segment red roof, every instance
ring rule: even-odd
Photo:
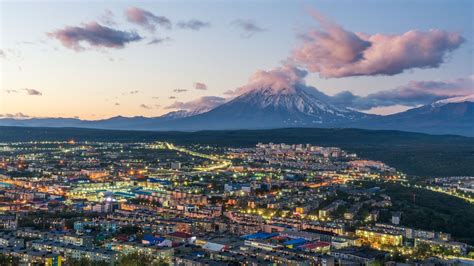
[[[275,237],[271,237],[271,239],[278,240],[283,240],[288,238],[281,236],[273,236]]]
[[[332,245],[328,242],[320,241],[319,241],[315,243],[317,246],[318,247],[324,247]]]
[[[309,243],[301,246],[298,248],[309,249],[313,249],[321,247],[325,247],[330,246],[330,243],[321,241],[320,241],[313,243]]]
[[[191,237],[192,235],[189,234],[184,232],[175,232],[168,234],[168,236],[177,238],[181,238],[186,239]]]

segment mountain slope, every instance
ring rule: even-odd
[[[291,127],[327,127],[341,125],[350,121],[354,121],[369,116],[364,114],[346,109],[336,107],[324,101],[317,98],[312,94],[303,89],[295,88],[291,89],[275,90],[268,88],[257,89],[246,93],[205,113],[181,119],[170,121],[160,127],[160,130],[191,130],[214,129],[245,129]]]
[[[173,120],[198,114],[200,112],[180,110],[168,113],[158,117],[149,117],[137,116],[131,117],[117,116],[105,119],[95,120],[83,120],[75,118],[34,118],[20,119],[8,118],[0,119],[0,126],[14,126],[37,127],[69,127],[86,128],[109,129],[131,129],[142,130],[154,128],[158,125],[167,121]]]
[[[474,136],[474,102],[467,101],[457,102],[452,102],[444,100],[427,105],[412,109],[399,113],[386,116],[370,117],[355,123],[351,126],[374,129],[392,129],[437,134],[456,134],[468,136]]]

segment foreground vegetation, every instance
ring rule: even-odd
[[[384,190],[384,193],[390,196],[394,205],[381,215],[382,222],[389,222],[391,211],[402,211],[401,224],[405,226],[427,230],[440,231],[450,233],[456,241],[465,242],[474,246],[474,205],[464,200],[448,195],[420,188],[408,187],[399,183],[379,182],[362,182],[361,185],[367,188],[377,186]]]

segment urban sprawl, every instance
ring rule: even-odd
[[[140,143],[78,142],[77,141],[0,143],[0,265],[297,265],[416,265],[449,265],[472,264],[472,247],[454,238],[448,233],[404,226],[405,212],[393,208],[393,200],[377,182],[396,183],[407,187],[411,186],[404,174],[380,161],[367,160],[337,147],[323,147],[306,144],[260,143],[253,147],[235,148],[201,145],[177,145],[166,142]],[[474,177],[446,177],[415,185],[422,189],[457,197],[474,205]]]

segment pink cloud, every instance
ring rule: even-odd
[[[87,42],[91,47],[102,48],[100,47],[115,48],[123,48],[128,43],[141,40],[143,38],[135,32],[129,32],[118,30],[101,25],[96,22],[89,22],[91,23],[86,23],[80,26],[68,26],[64,28],[48,34],[49,36],[58,40],[67,48],[72,49],[77,51],[81,51],[85,49],[85,47],[81,45],[81,42]]]
[[[114,18],[115,17],[112,11],[107,9],[108,10],[105,10],[103,14],[99,17],[99,21],[106,25],[113,26],[117,25]]]
[[[141,108],[149,110],[153,108],[152,107],[148,105],[144,104],[140,104],[140,106]]]
[[[278,67],[268,71],[263,70],[259,70],[254,73],[250,78],[247,84],[234,90],[228,90],[225,94],[233,96],[241,95],[242,94],[255,89],[268,88],[272,88],[273,90],[280,91],[286,90],[290,91],[296,86],[305,84],[304,79],[308,73],[305,71],[289,65],[283,65],[285,66]]]
[[[207,90],[207,85],[205,83],[199,82],[195,82],[194,84],[194,88],[197,90]]]
[[[135,7],[129,7],[125,12],[126,17],[129,22],[139,25],[152,32],[156,31],[156,26],[158,25],[168,29],[171,28],[171,21],[167,18],[163,16],[158,16],[146,10]]]
[[[356,33],[346,30],[341,26],[327,19],[313,10],[312,15],[319,23],[322,29],[315,29],[302,36],[303,44],[294,51],[291,59],[300,64],[312,72],[318,73],[325,78],[367,75],[393,75],[401,73],[406,70],[416,68],[435,68],[444,62],[446,55],[460,46],[466,40],[458,33],[435,29],[424,32],[415,30],[411,30],[402,34],[385,35],[378,33],[373,35],[362,33]]]
[[[38,90],[34,89],[25,88],[24,91],[29,95],[37,96],[41,96],[42,94],[42,92]]]
[[[440,81],[412,81],[402,86],[387,90],[383,90],[364,96],[357,96],[348,91],[341,92],[335,95],[330,98],[332,102],[339,105],[346,106],[361,110],[367,110],[376,107],[382,107],[399,105],[408,106],[426,105],[439,100],[455,97],[464,97],[473,93],[474,89],[474,79],[471,77],[467,78],[460,78],[452,80]]]

